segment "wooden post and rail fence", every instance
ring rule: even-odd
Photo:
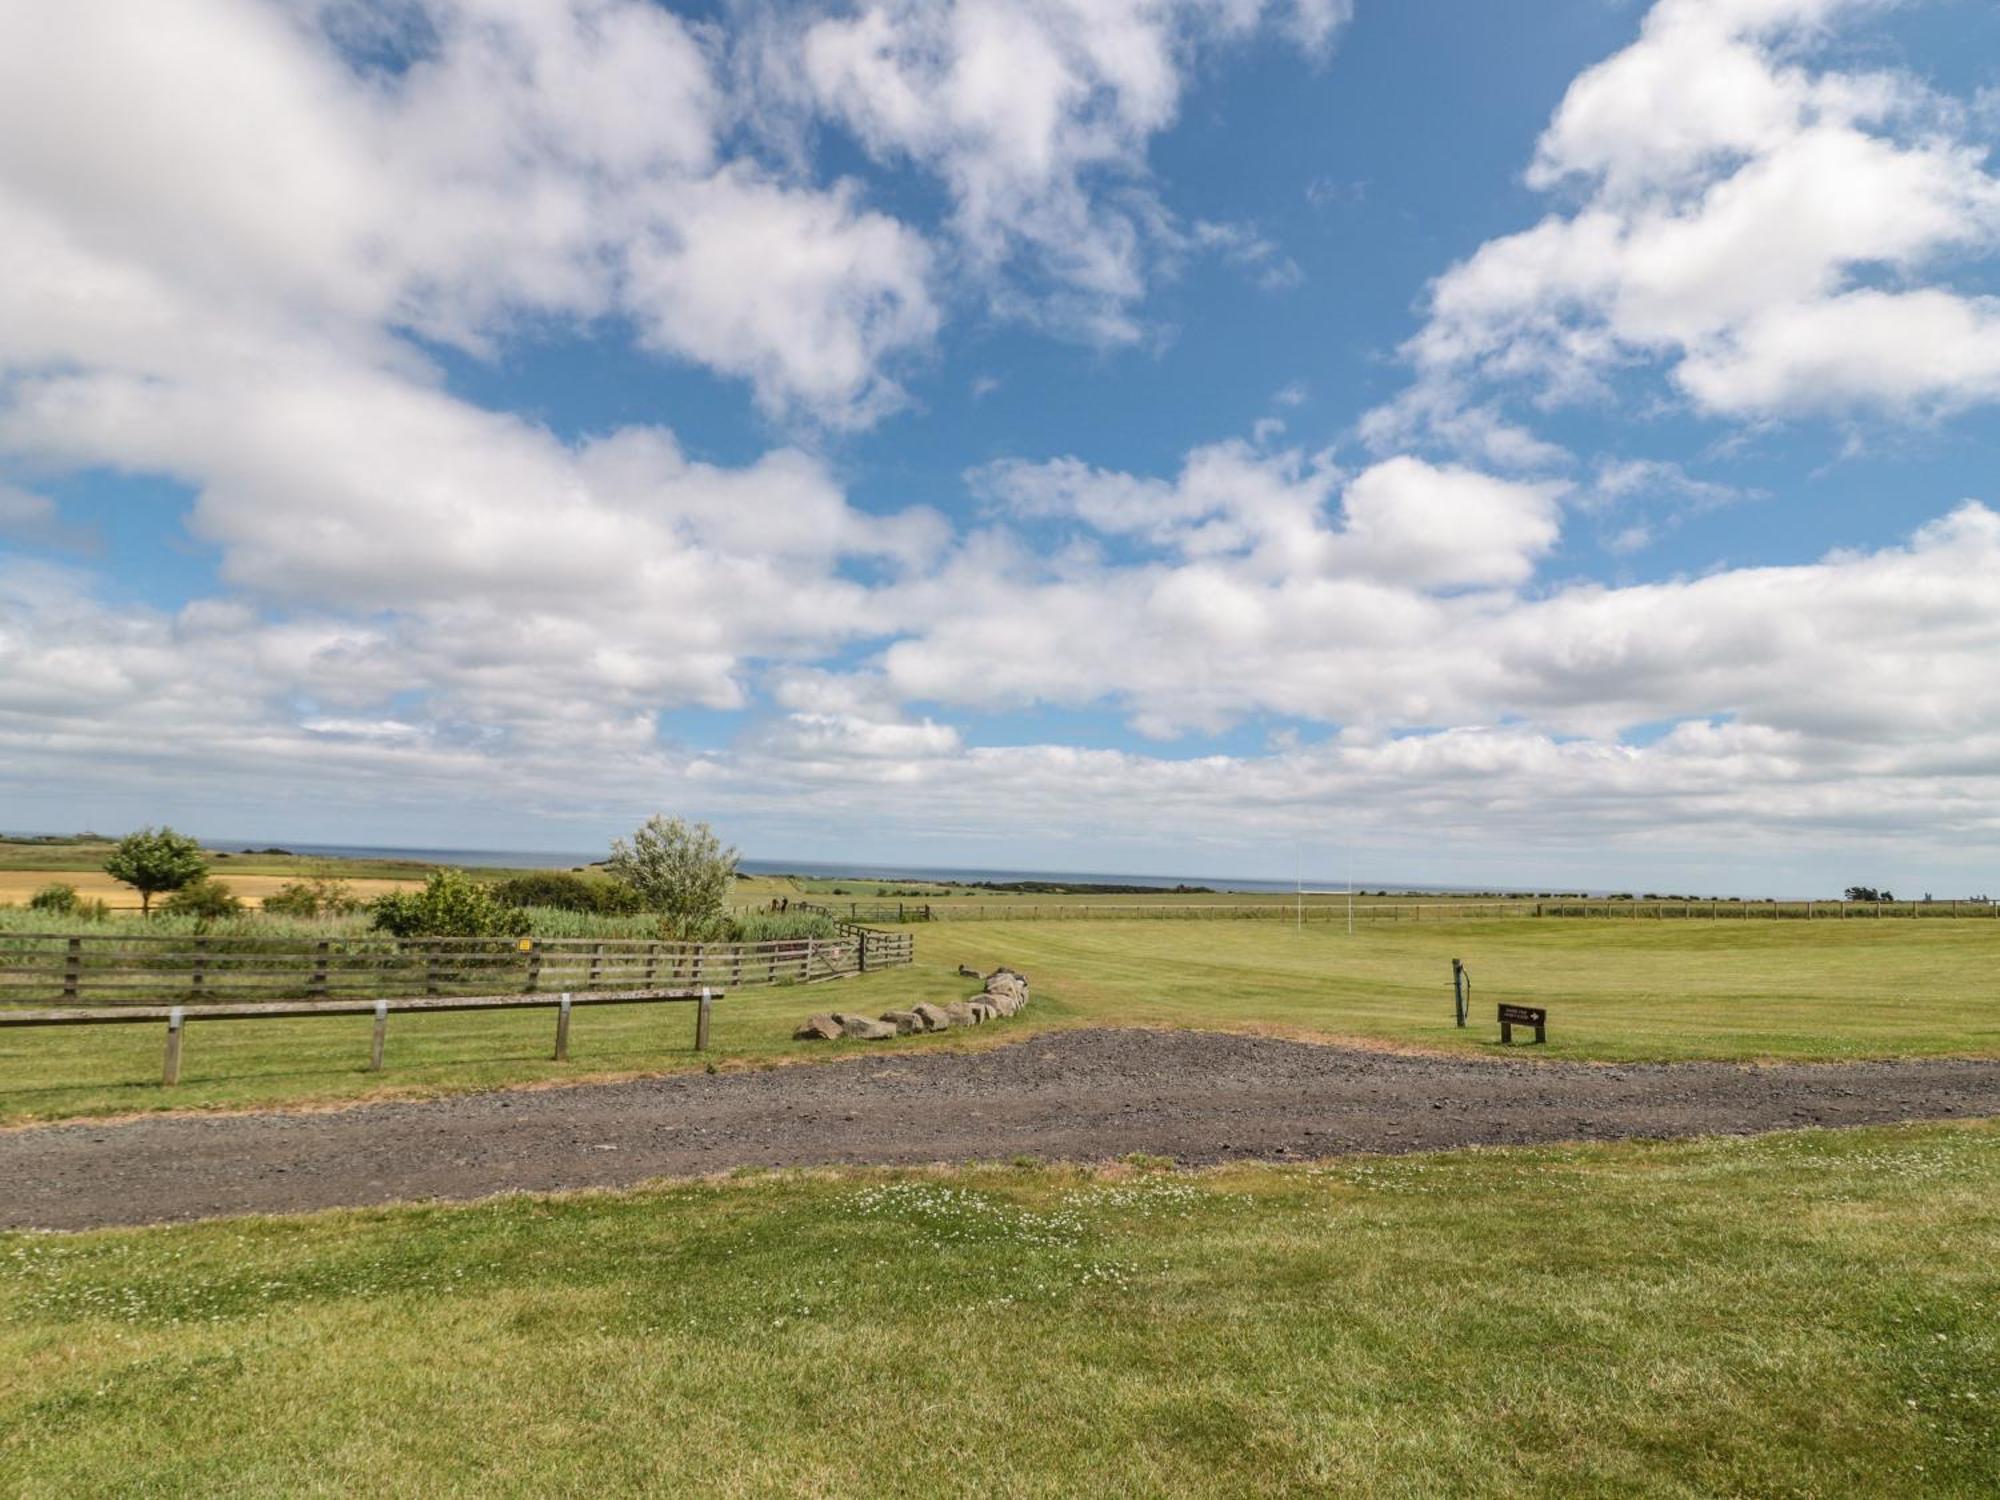
[[[554,1009],[557,1013],[555,1058],[567,1061],[571,1010],[578,1005],[692,1003],[696,1008],[694,1047],[708,1049],[713,1001],[729,989],[830,979],[914,961],[912,935],[843,925],[837,936],[754,943],[699,943],[604,939],[397,939],[374,937],[311,939],[132,935],[8,934],[0,937],[0,1028],[166,1023],[163,1083],[178,1083],[184,1027],[191,1021],[237,1021],[349,1015],[372,1015],[371,1068],[381,1070],[389,1013]],[[61,1009],[26,1009],[36,1003],[59,1002]]]

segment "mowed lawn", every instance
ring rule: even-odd
[[[1192,1174],[1037,1167],[761,1176],[635,1192],[0,1240],[0,1492],[27,1497],[230,1495],[1440,1496],[1987,1496],[2000,1486],[2000,1126],[1976,1124],[1560,1149],[1485,1151]]]
[[[1013,963],[1056,991],[1074,1014],[1134,1023],[1277,1029],[1498,1055],[1497,1003],[1516,1002],[1550,1009],[1550,1044],[1536,1055],[1599,1060],[1683,1059],[1818,1060],[1939,1055],[2000,1055],[2000,921],[1703,922],[1558,919],[1362,924],[1351,938],[1341,924],[1288,926],[1267,921],[982,923],[920,929],[919,955],[928,960]],[[1462,1032],[1453,1023],[1451,961],[1464,959],[1474,982],[1470,1026]]]
[[[1664,922],[1520,920],[1364,925],[1352,938],[1337,924],[1294,928],[1268,921],[961,922],[917,928],[917,965],[834,984],[741,990],[718,1004],[711,1052],[692,1052],[692,1006],[588,1007],[575,1014],[570,1063],[553,1063],[551,1013],[393,1016],[384,1073],[366,1072],[370,1019],[189,1024],[180,1088],[159,1088],[162,1026],[0,1030],[0,1123],[167,1108],[249,1107],[479,1088],[707,1066],[736,1067],[854,1055],[859,1050],[988,1046],[1054,1025],[1154,1025],[1235,1028],[1500,1055],[1493,1007],[1506,999],[1550,1008],[1550,1045],[1514,1054],[1586,1060],[1808,1060],[2000,1054],[2000,921]],[[984,971],[1006,962],[1029,973],[1037,998],[1025,1016],[977,1029],[887,1043],[793,1043],[791,1029],[814,1009],[866,1012],[967,996],[978,986],[954,972],[961,962]],[[1465,958],[1474,980],[1471,1027],[1452,1026],[1450,959]]]

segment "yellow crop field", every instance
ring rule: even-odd
[[[140,905],[136,892],[100,871],[57,871],[45,870],[0,870],[0,905],[24,905],[33,892],[54,881],[72,885],[85,897],[105,900],[116,911],[139,911]],[[266,896],[301,876],[289,875],[236,875],[225,869],[215,872],[215,876],[248,905],[258,906]],[[345,881],[354,897],[366,900],[393,890],[420,887],[421,881],[364,878]]]

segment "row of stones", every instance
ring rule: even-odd
[[[1030,991],[1025,975],[1004,967],[985,977],[981,994],[942,1006],[925,1002],[908,1009],[887,1011],[878,1019],[838,1012],[815,1014],[794,1031],[795,1040],[831,1040],[844,1037],[867,1040],[889,1039],[901,1035],[940,1031],[956,1026],[977,1025],[993,1019],[1013,1016],[1027,1005]]]

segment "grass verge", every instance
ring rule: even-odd
[[[636,1192],[0,1240],[0,1491],[25,1496],[378,1494],[1039,1495],[1988,1495],[2000,1489],[2000,1268],[2000,1129],[1990,1124],[1371,1159],[1198,1174],[1029,1168],[770,1175]]]

